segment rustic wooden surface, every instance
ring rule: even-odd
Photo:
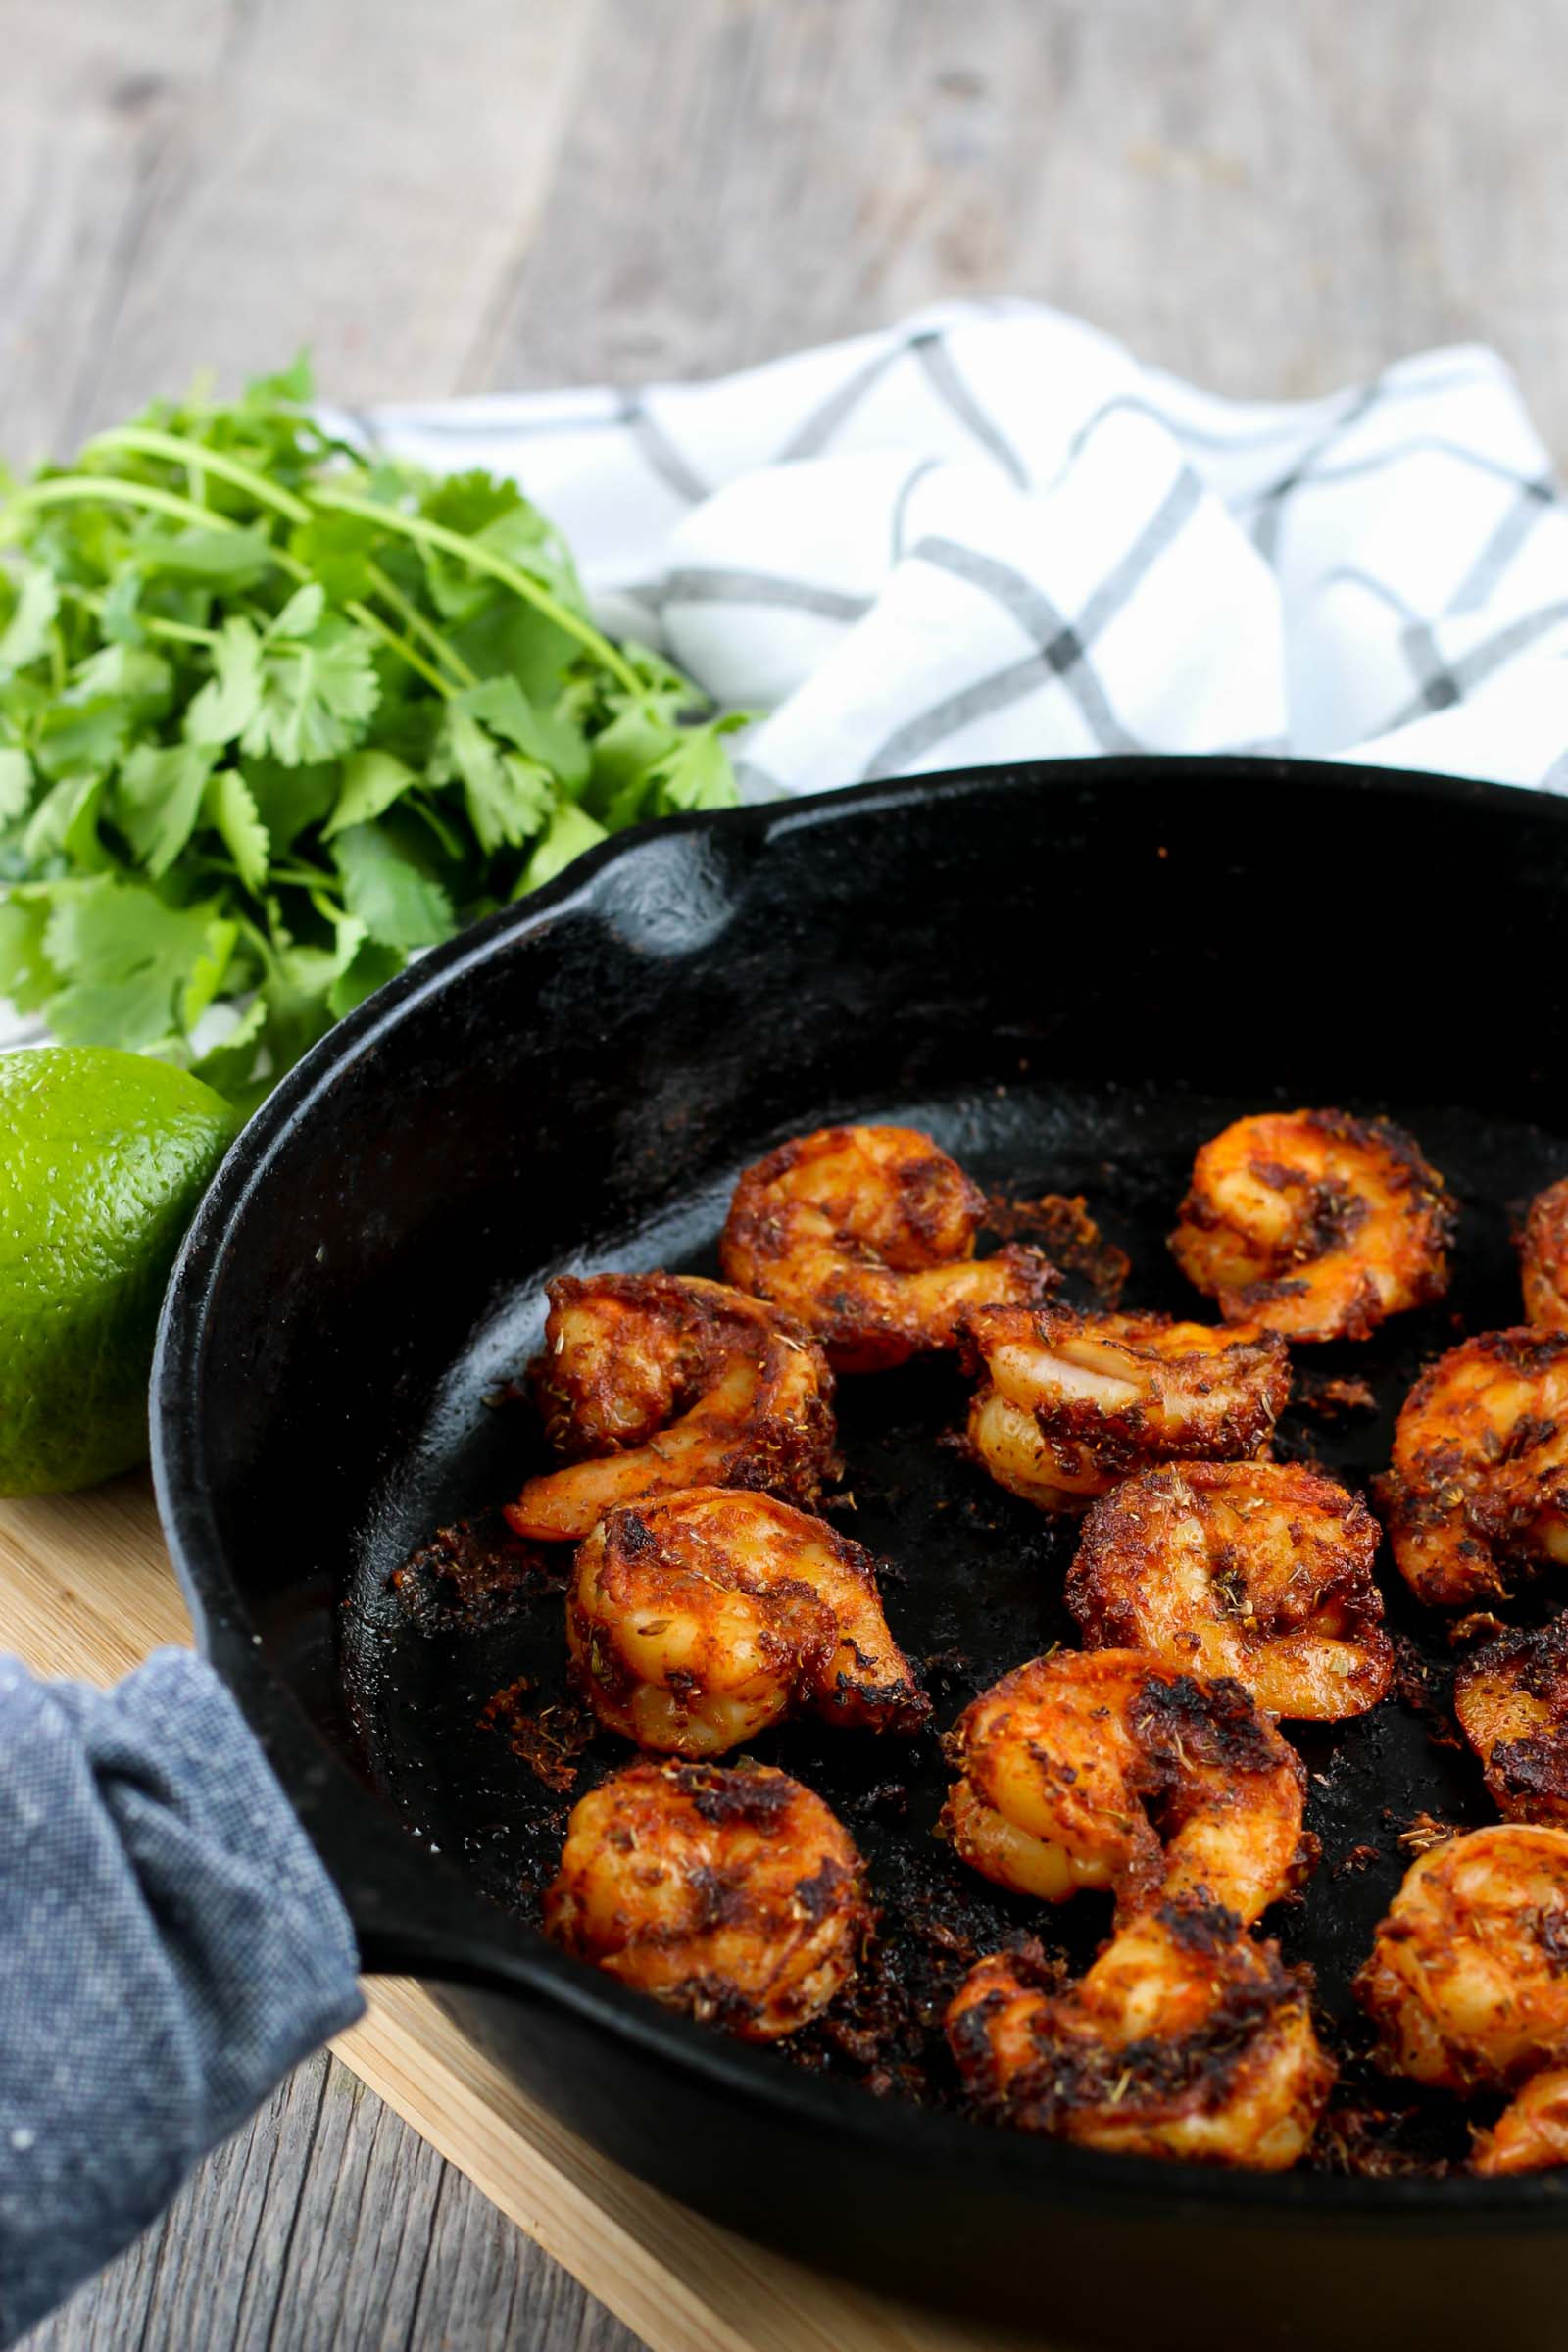
[[[105,2276],[25,2340],[28,2352],[356,2352],[368,2347],[540,2347],[542,2352],[630,2352],[638,2341],[343,2067],[324,2053],[295,2072],[245,2132],[216,2154],[156,2226]]]
[[[1552,448],[1568,453],[1568,225],[1559,111],[1568,60],[1568,13],[1554,0],[1319,0],[1289,10],[1243,0],[0,0],[0,450],[21,465],[211,365],[227,383],[311,344],[323,385],[338,399],[710,370],[886,319],[939,293],[1012,289],[1075,308],[1163,364],[1238,393],[1320,391],[1428,343],[1482,337],[1513,361]],[[202,2345],[616,2348],[634,2340],[340,2068],[318,2059],[193,2182],[164,2225],[32,2339],[33,2352]]]
[[[1479,334],[1513,359],[1554,446],[1568,449],[1568,228],[1559,116],[1568,57],[1568,13],[1553,0],[1318,0],[1291,9],[1239,0],[0,0],[0,448],[20,460],[212,365],[228,380],[309,341],[339,398],[710,369],[896,316],[936,293],[1003,288],[1038,294],[1083,312],[1159,361],[1233,391],[1303,392],[1332,386],[1412,347]]]

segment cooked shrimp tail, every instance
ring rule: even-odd
[[[1563,1178],[1537,1196],[1531,1202],[1520,1238],[1521,1276],[1526,1321],[1542,1330],[1568,1330],[1568,1178]]]
[[[1234,1681],[1200,1682],[1138,1650],[1045,1656],[1009,1673],[973,1702],[948,1736],[948,1754],[959,1773],[942,1820],[958,1855],[983,1875],[1019,1892],[1057,1902],[1085,1889],[1110,1889],[1124,1920],[1163,1899],[1189,1896],[1222,1904],[1246,1925],[1296,1885],[1301,1873],[1304,1774],[1296,1754]]]
[[[965,1324],[965,1365],[983,1374],[966,1426],[970,1450],[998,1483],[1047,1511],[1076,1511],[1144,1464],[1168,1459],[1230,1459],[1253,1456],[1266,1446],[1290,1390],[1289,1356],[1284,1341],[1272,1334],[1179,1323],[1157,1314],[1082,1315],[1047,1308],[991,1307],[972,1311]]]
[[[749,1762],[726,1766],[644,1762],[612,1775],[574,1806],[558,1873],[544,1899],[545,1931],[564,1948],[665,2003],[720,2024],[747,2040],[772,2040],[797,2030],[822,2010],[854,1976],[871,1920],[859,1855],[842,1825],[816,1795],[783,1772]]]
[[[1544,2068],[1568,2065],[1568,1831],[1505,1823],[1458,1837],[1425,1851],[1408,1871],[1356,1984],[1356,1995],[1377,2029],[1382,2064],[1420,2082],[1468,2092],[1480,2087],[1514,2088]]]
[[[1477,2135],[1471,2169],[1481,2175],[1497,2176],[1568,2165],[1568,2068],[1545,2071],[1532,2078],[1508,2105],[1490,2131]]]
[[[970,1974],[948,2011],[948,2034],[956,2062],[979,2105],[1002,2123],[1109,2151],[1275,2171],[1291,2167],[1309,2146],[1335,2076],[1314,2033],[1306,1982],[1284,1966],[1276,1944],[1253,1942],[1225,1910],[1197,1900],[1172,1901],[1123,1928],[1078,1984],[1064,1990],[1033,1947],[985,1958]]]
[[[1397,1416],[1390,1470],[1374,1487],[1396,1565],[1419,1600],[1438,1606],[1477,1606],[1507,1592],[1517,1571],[1544,1561],[1568,1564],[1568,1333],[1521,1328],[1470,1338],[1440,1358],[1418,1380]]]
[[[1379,1531],[1361,1499],[1298,1463],[1250,1462],[1164,1464],[1126,1480],[1092,1505],[1064,1593],[1090,1647],[1135,1646],[1205,1676],[1233,1676],[1272,1714],[1298,1720],[1336,1721],[1366,1712],[1386,1694],[1394,1674],[1394,1653],[1373,1570]]]
[[[832,1376],[818,1347],[790,1316],[715,1282],[659,1274],[558,1278],[550,1286],[544,1349],[529,1372],[551,1444],[571,1465],[531,1479],[506,1515],[517,1534],[540,1541],[575,1541],[586,1535],[605,1511],[637,1497],[704,1483],[763,1490],[808,1505],[837,1472]]]
[[[768,1496],[704,1486],[611,1511],[580,1545],[567,1597],[567,1636],[576,1671],[602,1723],[649,1749],[694,1756],[721,1755],[801,1706],[844,1727],[908,1733],[923,1725],[930,1708],[885,1619],[871,1555],[825,1524]]]
[[[1169,1248],[1195,1287],[1218,1300],[1223,1317],[1274,1330],[1299,1342],[1365,1338],[1389,1315],[1425,1303],[1446,1292],[1453,1212],[1442,1179],[1406,1133],[1381,1119],[1358,1119],[1339,1110],[1301,1110],[1242,1118],[1201,1148]]]
[[[1568,1614],[1543,1629],[1506,1635],[1472,1657],[1455,1677],[1455,1714],[1468,1741],[1482,1761],[1487,1789],[1504,1817],[1568,1829]]]
[[[832,1127],[787,1142],[741,1175],[719,1246],[725,1279],[787,1309],[817,1336],[838,1372],[866,1372],[894,1367],[918,1354],[955,1348],[964,1311],[986,1302],[1027,1303],[1045,1297],[1059,1277],[1037,1249],[1010,1244],[983,1260],[973,1254],[987,1202],[976,1185],[924,1134],[900,1126]]]

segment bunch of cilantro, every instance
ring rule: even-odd
[[[740,718],[704,716],[691,683],[645,649],[609,641],[592,623],[567,547],[514,483],[475,472],[439,478],[346,447],[313,419],[304,363],[227,404],[161,405],[86,445],[74,467],[0,488],[0,992],[42,1015],[58,1040],[144,1050],[188,1067],[248,1110],[318,1037],[420,950],[546,880],[607,833],[653,815],[727,804],[736,797],[723,736]]]

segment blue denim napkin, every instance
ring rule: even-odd
[[[362,2013],[352,1929],[336,1892],[226,1690],[197,1657],[162,1650],[113,1690],[34,1680],[17,1660],[0,1657],[0,2343],[10,2343],[156,2217],[196,2160],[239,2124],[296,2062]]]

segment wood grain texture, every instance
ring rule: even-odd
[[[510,383],[702,372],[758,360],[782,347],[895,319],[935,295],[1002,290],[1044,297],[1125,337],[1141,355],[1236,394],[1306,394],[1366,373],[1414,347],[1481,336],[1511,357],[1556,449],[1568,448],[1568,247],[1555,98],[1568,63],[1568,15],[1549,0],[1381,0],[1269,9],[1242,0],[607,0],[591,72],[596,103],[578,110],[512,298],[474,357],[478,375]],[[659,91],[658,142],[626,138],[649,90]]]
[[[280,365],[303,341],[314,349],[322,382],[347,401],[388,391],[445,391],[462,376],[477,328],[526,242],[587,68],[597,13],[593,0],[465,0],[460,13],[419,0],[3,0],[0,35],[0,445],[15,462],[71,448],[86,430],[212,367],[225,382]]]
[[[1002,289],[1038,295],[1094,318],[1151,359],[1233,392],[1301,394],[1363,375],[1403,351],[1456,338],[1494,341],[1515,365],[1549,444],[1568,455],[1568,225],[1559,120],[1568,19],[1557,0],[1319,0],[1289,10],[1243,0],[0,0],[0,451],[22,465],[211,367],[229,385],[310,344],[323,387],[340,400],[721,369],[898,317],[932,297]],[[33,2340],[50,2352],[204,2344],[610,2347],[625,2333],[343,2070],[320,2059],[202,2172],[165,2224]],[[48,1633],[61,1671],[122,1672],[147,1639],[181,1639],[183,1614],[157,1563],[146,1493],[134,1486],[48,1509],[50,1563],[72,1562],[69,1603],[22,1537],[8,1550],[5,1621]],[[523,2181],[486,2184],[569,2255],[585,2218],[533,2212]],[[402,2107],[438,2129],[439,2091],[402,2082]],[[682,2349],[678,2309],[639,2314]]]
[[[364,2352],[431,2346],[537,2346],[568,2352],[634,2352],[637,2340],[340,2064],[323,2052],[289,2078],[249,2127],[211,2158],[153,2230],[25,2340],[28,2352]]]
[[[1556,98],[1568,64],[1568,14],[1552,0],[1323,0],[1285,10],[1242,0],[470,0],[457,13],[427,0],[0,0],[0,447],[20,460],[212,365],[229,383],[310,342],[337,398],[712,370],[892,318],[939,294],[1014,289],[1081,311],[1158,362],[1234,392],[1303,394],[1360,375],[1409,349],[1462,337],[1494,340],[1516,365],[1549,441],[1568,451],[1568,236]]]

